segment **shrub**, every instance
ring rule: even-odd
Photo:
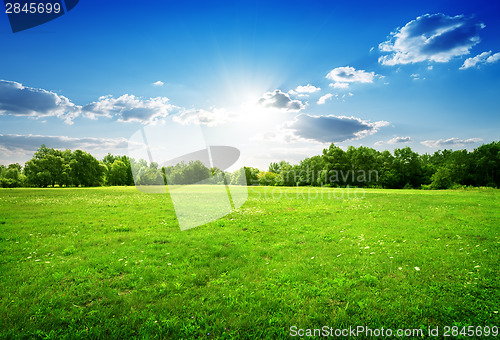
[[[22,184],[18,179],[8,178],[0,178],[0,187],[7,188],[11,188],[18,187],[22,186]]]
[[[451,177],[452,175],[450,170],[446,168],[439,168],[431,177],[432,181],[430,185],[432,189],[446,189],[451,188],[454,184]]]

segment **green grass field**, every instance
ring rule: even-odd
[[[365,190],[365,195],[338,189],[252,187],[245,205],[221,219],[194,229],[180,232],[171,203],[166,195],[143,194],[132,187],[43,189],[1,189],[0,195],[0,338],[106,338],[225,339],[290,338],[290,327],[306,328],[363,326],[390,329],[421,328],[455,326],[498,326],[500,318],[500,190],[421,191],[417,190]]]

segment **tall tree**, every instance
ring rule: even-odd
[[[399,183],[398,187],[411,187],[415,188],[420,186],[422,182],[422,169],[420,161],[419,155],[415,152],[409,147],[407,147],[400,149],[394,149],[394,168],[398,171],[399,175]]]
[[[339,185],[341,180],[342,176],[339,177],[339,174],[344,173],[348,168],[348,164],[346,154],[344,150],[339,147],[334,145],[332,142],[328,149],[323,149],[322,157],[324,162],[324,169],[326,173],[325,183],[332,185]]]
[[[472,154],[474,167],[474,176],[473,176],[475,184],[479,186],[489,186],[500,187],[500,141],[482,145],[474,150]]]
[[[42,145],[35,153],[32,159],[25,164],[25,173],[29,183],[36,186],[45,187],[50,185],[54,186],[57,184],[61,184],[63,177],[63,172],[65,169],[65,160],[61,151],[46,147],[45,145]]]
[[[71,172],[73,183],[78,186],[79,185],[87,187],[90,186],[98,186],[103,184],[104,179],[104,175],[106,171],[106,166],[102,163],[101,163],[90,154],[81,150],[77,150],[73,152],[72,159],[70,162]]]
[[[128,172],[128,168],[125,163],[118,159],[116,159],[111,165],[108,175],[108,183],[111,185],[119,185],[117,186],[126,185],[127,183]]]

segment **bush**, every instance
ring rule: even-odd
[[[22,184],[19,180],[11,178],[0,178],[0,187],[4,188],[8,188],[21,187],[22,185]]]
[[[408,183],[402,188],[405,189],[413,189],[413,186],[409,183]]]
[[[446,168],[439,168],[431,177],[432,181],[430,185],[432,189],[447,189],[451,188],[451,187],[456,184],[452,181],[452,175],[450,170]]]

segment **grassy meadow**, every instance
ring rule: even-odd
[[[447,191],[352,189],[250,187],[248,200],[243,206],[217,221],[186,231],[180,231],[170,198],[166,195],[140,193],[135,187],[106,187],[102,188],[0,189],[0,338],[70,339],[75,338],[255,339],[262,338],[277,339],[290,337],[290,327],[319,328],[325,325],[337,328],[362,325],[373,328],[422,328],[452,326],[498,326],[500,318],[500,190],[486,189]],[[200,186],[200,190],[209,190],[210,186]]]

